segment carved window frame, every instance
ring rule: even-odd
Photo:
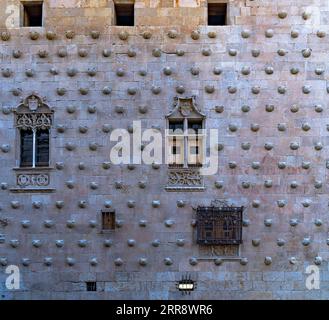
[[[32,94],[25,99],[14,111],[15,116],[15,120],[16,136],[17,136],[16,143],[16,168],[19,168],[23,170],[34,169],[39,170],[43,168],[50,168],[51,158],[51,132],[53,121],[53,110],[51,110],[47,104],[45,104],[41,98],[34,94]],[[44,166],[36,166],[36,133],[38,129],[47,129],[49,138],[48,146],[49,152],[49,160],[48,165]],[[32,166],[21,166],[21,130],[25,130],[29,129],[33,131],[33,147]]]
[[[51,163],[52,154],[51,150],[52,143],[51,143],[53,120],[54,111],[45,102],[45,98],[42,98],[35,93],[33,93],[22,100],[22,102],[17,107],[13,109],[14,117],[14,126],[16,130],[16,146],[15,150],[16,166],[12,169],[17,172],[16,174],[16,187],[9,190],[12,192],[27,192],[32,193],[49,192],[53,192],[56,190],[50,187],[51,183],[50,178],[50,171],[52,170]],[[21,132],[22,128],[29,128],[36,130],[39,128],[44,129],[46,128],[49,132],[48,148],[49,156],[49,162],[47,166],[41,166],[21,167]],[[34,159],[34,165],[35,163],[35,157]]]
[[[186,169],[198,166],[202,166],[205,159],[205,136],[204,132],[206,125],[206,117],[201,111],[197,109],[195,102],[195,96],[191,96],[193,97],[181,98],[176,97],[173,111],[166,116],[166,159],[169,167],[175,167],[175,165],[168,163],[168,160],[170,155],[169,151],[172,144],[169,142],[170,138],[177,137],[183,140],[183,149],[184,153],[183,158],[183,163],[178,165],[180,167]],[[202,159],[202,163],[190,164],[190,158],[188,152],[191,140],[194,138],[192,137],[197,137],[198,141],[201,141],[202,149],[198,154]],[[191,123],[195,121],[201,122],[202,128],[201,133],[196,134],[192,134],[188,132],[189,123]],[[182,134],[172,134],[169,129],[171,123],[178,122],[178,121],[183,122],[183,130]]]
[[[206,141],[204,133],[206,126],[206,115],[200,111],[195,101],[197,97],[193,96],[188,97],[175,97],[172,111],[166,116],[166,126],[165,149],[165,158],[168,165],[168,182],[165,188],[168,191],[202,191],[205,189],[203,176],[200,175],[200,170],[206,159]],[[172,145],[169,140],[176,135],[171,135],[169,129],[171,121],[179,121],[184,123],[184,132],[181,136],[183,139],[184,156],[183,157],[184,163],[176,166],[168,164],[169,156],[170,156],[169,151]],[[202,125],[202,133],[197,135],[199,140],[201,139],[202,148],[201,153],[202,163],[198,164],[189,164],[189,158],[188,149],[190,141],[189,138],[194,135],[189,135],[187,131],[189,122],[194,120],[201,121]]]

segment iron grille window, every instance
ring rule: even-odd
[[[197,243],[203,245],[215,245],[242,244],[242,221],[243,207],[197,207]]]
[[[113,211],[102,211],[102,230],[114,230],[115,228],[115,212]]]
[[[89,281],[91,282],[86,282],[86,290],[89,291],[97,291],[97,283],[95,282],[93,282]]]

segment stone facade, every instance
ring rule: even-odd
[[[304,1],[228,0],[228,26],[207,26],[207,2],[203,0],[135,0],[135,27],[115,27],[113,0],[44,0],[44,28],[19,28],[21,11],[18,1],[0,0],[0,54],[1,64],[0,87],[0,299],[325,299],[329,299],[328,243],[328,212],[329,126],[328,102],[329,3],[325,0]],[[110,141],[111,129],[129,128],[134,120],[141,120],[143,128],[166,128],[166,117],[172,110],[177,97],[194,97],[197,105],[206,117],[206,127],[219,129],[219,168],[217,174],[203,177],[202,186],[196,190],[167,190],[168,165],[116,165],[108,163],[110,150],[115,143]],[[51,113],[50,167],[42,170],[18,168],[19,144],[15,122],[17,109],[33,94]],[[243,242],[237,250],[199,247],[195,238],[195,207],[209,204],[215,199],[223,199],[237,206],[244,206]],[[101,232],[101,210],[115,209],[117,227],[114,232]],[[20,268],[20,290],[7,290],[5,270],[11,264]],[[320,269],[320,290],[306,289],[306,267],[314,264]],[[176,283],[187,273],[197,282],[197,290],[184,297],[176,288]],[[86,292],[86,281],[97,281],[97,292]]]

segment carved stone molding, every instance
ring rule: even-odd
[[[17,114],[16,121],[16,127],[24,130],[31,129],[33,130],[39,128],[44,130],[45,129],[49,129],[51,126],[52,121],[51,116],[51,114],[41,113],[25,113],[21,114]]]
[[[51,188],[51,175],[50,171],[54,169],[50,167],[46,167],[42,168],[13,168],[16,172],[16,186],[10,189],[11,192],[18,193],[48,193],[56,191],[54,188]]]
[[[52,124],[52,116],[53,112],[45,102],[45,98],[42,98],[36,95],[36,93],[32,93],[31,95],[22,100],[20,105],[14,109],[16,115],[15,120],[15,124],[17,128],[25,130],[30,129],[34,130],[39,128],[40,129],[49,129]]]
[[[205,189],[204,184],[204,178],[200,173],[198,169],[192,168],[194,169],[186,168],[188,169],[178,168],[173,169],[168,169],[168,180],[167,185],[165,189],[169,191],[202,191]]]
[[[180,117],[186,118],[184,117],[197,117],[202,119],[205,118],[205,114],[200,111],[197,105],[196,100],[196,96],[192,96],[188,97],[175,97],[172,111],[165,117],[169,118]]]
[[[21,187],[34,186],[38,186],[42,187],[47,186],[50,184],[50,177],[48,173],[38,173],[36,174],[17,174],[17,185]]]
[[[210,246],[206,246],[200,245],[199,248],[199,256],[204,258],[208,258],[229,257],[238,257],[240,256],[239,245],[228,245]]]

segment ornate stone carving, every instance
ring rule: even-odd
[[[192,114],[194,113],[203,118],[206,116],[199,110],[199,109],[196,103],[196,96],[184,97],[177,97],[177,95],[174,99],[174,103],[172,112],[171,112],[166,116],[169,117],[174,115],[177,113],[184,117],[188,117]]]
[[[52,120],[51,118],[51,114],[39,113],[33,113],[27,114],[29,113],[24,113],[22,114],[17,114],[16,122],[16,126],[23,129],[23,130],[40,128],[42,129],[46,129],[51,127]],[[31,108],[32,107],[33,109],[33,106],[29,107]]]
[[[23,174],[18,174],[17,177],[17,185],[21,187],[33,186],[37,186],[41,187],[48,186],[50,183],[50,177],[48,173],[27,174],[25,173]]]
[[[239,246],[237,245],[228,245],[210,246],[206,246],[200,245],[199,248],[199,255],[202,257],[214,257],[212,258],[219,257],[238,257],[239,255]]]
[[[192,169],[186,168],[188,169],[177,168],[179,169],[169,169],[168,174],[168,182],[166,188],[167,190],[192,189],[190,190],[197,189],[203,189],[204,187],[204,180],[200,173],[198,169]]]

